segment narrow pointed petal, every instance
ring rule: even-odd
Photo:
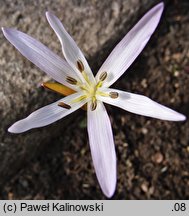
[[[62,59],[45,46],[41,43],[30,36],[26,34],[15,29],[7,28],[2,28],[4,36],[6,37],[8,41],[20,51],[22,55],[26,57],[28,59],[38,67],[45,72],[54,79],[59,82],[74,89],[75,89],[75,86],[71,85],[65,81],[67,76],[72,76],[76,78],[78,78],[75,73],[66,61]]]
[[[91,104],[88,104],[88,131],[90,147],[94,166],[99,183],[103,192],[107,197],[111,197],[114,193],[116,184],[116,157],[114,144],[112,130],[110,120],[108,116],[105,108],[102,102],[98,102],[97,107],[94,111],[91,111]]]
[[[103,91],[103,92],[107,93],[112,92],[116,92],[118,93],[118,97],[113,99],[109,97],[104,97],[100,96],[97,98],[101,100],[104,102],[121,108],[127,111],[137,114],[141,115],[155,118],[163,120],[174,121],[183,121],[187,118],[185,116],[177,112],[158,103],[145,96],[140,95],[122,91],[115,89],[111,89],[109,88]]]
[[[159,22],[164,6],[164,3],[160,3],[154,7],[142,17],[142,18],[129,32],[118,44],[111,53],[101,67],[99,71],[96,76],[96,79],[98,83],[98,81],[100,76],[105,70],[107,73],[107,77],[103,85],[104,87],[108,87],[112,85],[129,67],[140,53],[143,49],[147,43],[157,26]]]
[[[36,128],[45,126],[50,124],[68,115],[83,106],[87,101],[85,100],[79,101],[72,104],[72,101],[77,99],[77,98],[81,96],[81,93],[75,93],[51,104],[41,108],[37,110],[32,113],[26,118],[19,121],[13,124],[8,130],[9,132],[14,133],[21,133],[33,128]],[[70,105],[71,107],[70,109],[66,109],[59,106],[58,107],[59,102],[63,102],[66,104]]]
[[[83,63],[85,72],[86,72],[89,77],[91,81],[95,81],[95,79],[89,66],[83,54],[76,44],[72,38],[65,29],[61,22],[60,21],[55,15],[50,12],[46,12],[46,16],[49,23],[51,27],[52,27],[60,41],[62,46],[62,50],[65,57],[67,61],[70,65],[75,70],[81,75],[80,71],[77,68],[77,61],[79,61],[79,60]]]

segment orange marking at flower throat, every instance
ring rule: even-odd
[[[64,96],[66,96],[70,95],[74,93],[75,93],[77,92],[73,90],[68,87],[63,85],[64,84],[49,82],[45,82],[41,84],[42,87],[43,85],[43,87],[58,93]],[[87,110],[87,106],[86,103],[83,107],[82,105],[82,109],[86,111]]]

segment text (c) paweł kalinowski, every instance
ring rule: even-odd
[[[20,204],[20,211],[25,212],[30,211],[28,212],[33,212],[54,211],[58,211],[56,212],[63,211],[99,211],[103,211],[103,203],[83,204],[72,204],[68,203],[68,202],[63,204],[58,202],[54,203],[38,204],[28,204],[23,202],[21,203]]]

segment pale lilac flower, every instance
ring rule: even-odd
[[[110,198],[114,193],[116,185],[116,157],[113,136],[110,121],[103,102],[113,105],[134,113],[164,120],[175,121],[181,121],[185,120],[185,116],[153,101],[147,97],[115,89],[109,88],[129,67],[143,49],[153,33],[158,24],[164,7],[163,3],[159,3],[143,16],[141,20],[136,24],[114,49],[99,70],[96,76],[94,77],[88,64],[84,56],[71,37],[66,31],[58,18],[48,11],[46,15],[48,21],[58,37],[61,43],[63,52],[65,59],[59,57],[42,44],[31,37],[21,32],[14,29],[2,28],[4,34],[7,39],[27,58],[50,76],[63,85],[73,89],[72,94],[61,99],[34,112],[27,117],[13,124],[8,130],[10,133],[19,133],[24,132],[30,129],[44,126],[54,122],[64,117],[87,104],[87,126],[92,157],[98,181],[104,194]]]

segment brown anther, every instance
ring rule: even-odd
[[[107,77],[107,72],[102,72],[99,78],[101,80],[99,81],[104,81]]]
[[[66,80],[67,82],[73,85],[76,85],[77,84],[77,80],[75,78],[68,76],[67,75]]]
[[[93,100],[95,101],[92,101],[91,106],[91,111],[94,111],[96,109],[97,105],[97,100]]]
[[[119,94],[116,92],[111,92],[110,91],[109,96],[114,99],[118,98]]]
[[[66,109],[71,109],[71,106],[63,102],[59,102],[58,105],[59,106]]]
[[[81,73],[82,72],[84,71],[84,66],[81,60],[78,60],[77,63],[77,67]]]

